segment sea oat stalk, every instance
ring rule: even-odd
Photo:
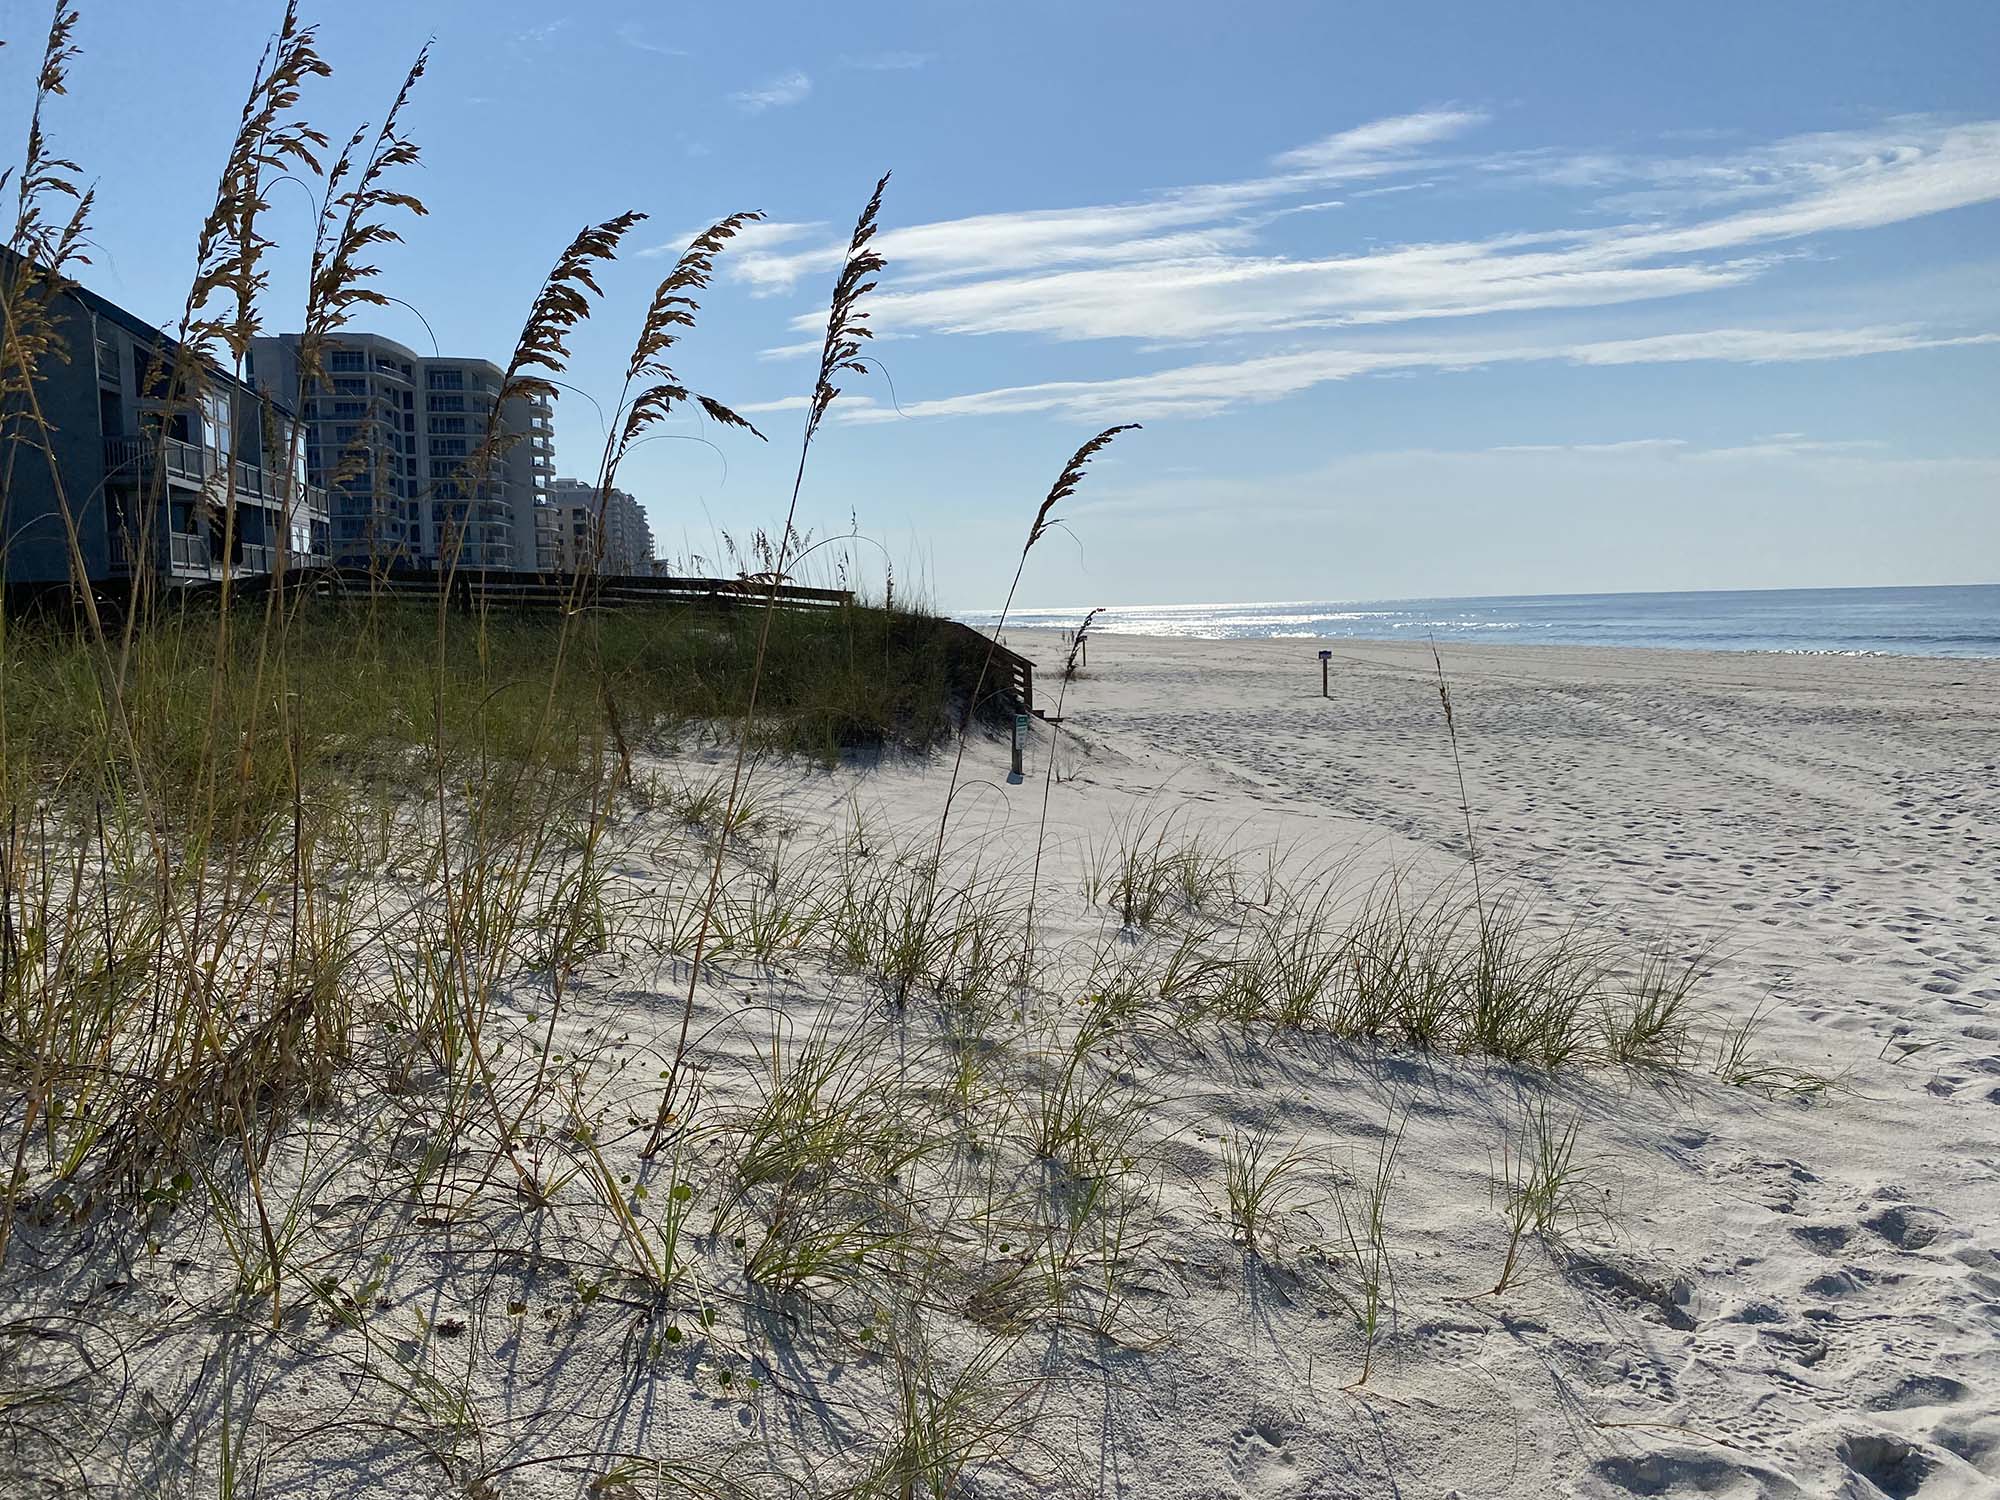
[[[669,1122],[687,1048],[695,996],[721,882],[724,853],[742,790],[747,749],[754,725],[771,626],[790,551],[799,497],[810,449],[826,413],[841,392],[835,380],[844,373],[868,373],[862,354],[864,342],[873,336],[861,301],[877,285],[875,278],[887,263],[872,247],[881,204],[891,174],[882,174],[857,221],[833,292],[818,372],[802,434],[791,497],[768,580],[746,706],[734,759],[729,793],[691,958],[688,987],[675,1053],[652,1133],[642,1154],[648,1158],[657,1151]]]

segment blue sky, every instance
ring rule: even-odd
[[[752,413],[773,441],[651,442],[629,459],[623,482],[648,504],[664,552],[715,555],[718,534],[780,519],[838,247],[877,174],[894,168],[879,245],[891,263],[873,307],[885,377],[854,381],[816,447],[801,513],[817,529],[859,528],[946,606],[995,603],[1034,507],[1072,448],[1102,425],[1136,419],[1029,565],[1022,602],[1059,604],[1981,581],[2000,577],[2000,6],[1454,6],[971,4],[712,6],[348,0],[307,9],[335,72],[305,103],[332,135],[378,115],[419,45],[437,39],[408,123],[426,158],[410,181],[432,210],[383,256],[385,288],[421,308],[445,350],[503,359],[545,267],[579,225],[634,207],[650,214],[612,274],[569,378],[608,400],[646,296],[691,232],[731,209],[761,208],[770,220],[732,249],[678,367],[697,385]],[[160,321],[179,308],[197,229],[253,63],[279,7],[245,0],[82,0],[81,60],[48,125],[101,190],[91,285]],[[16,141],[45,6],[0,0],[0,122]],[[294,251],[273,280],[269,325],[290,328],[312,208],[303,190],[281,183],[275,221]],[[557,455],[564,473],[592,468],[601,430],[587,402],[563,401]],[[395,308],[366,325],[426,349],[417,318]]]

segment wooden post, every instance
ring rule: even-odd
[[[1329,668],[1331,653],[1330,649],[1321,649],[1318,654],[1322,667],[1322,698],[1330,697],[1329,680]]]

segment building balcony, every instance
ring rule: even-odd
[[[200,446],[177,439],[160,440],[144,436],[117,436],[105,438],[106,482],[130,481],[145,486],[164,476],[166,482],[198,489],[219,488],[220,470],[225,465]],[[327,493],[322,487],[294,485],[280,472],[237,460],[233,465],[233,493],[236,499],[275,508],[294,497],[310,515],[324,517],[327,512]]]
[[[213,555],[210,543],[205,535],[173,531],[151,537],[149,547],[142,548],[141,540],[122,530],[114,530],[108,538],[110,571],[117,576],[130,576],[136,571],[135,561],[143,551],[150,552],[151,568],[174,581],[205,581],[222,579],[224,571],[221,559]],[[228,571],[233,578],[270,573],[277,568],[280,550],[275,545],[244,543]],[[331,561],[327,552],[293,552],[286,559],[288,569],[325,566]]]

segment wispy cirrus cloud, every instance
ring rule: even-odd
[[[570,18],[562,17],[557,19],[527,27],[515,33],[513,39],[518,46],[539,47],[548,43],[569,26]]]
[[[1316,175],[1334,172],[1352,172],[1363,163],[1394,161],[1421,147],[1434,145],[1487,122],[1488,116],[1482,111],[1458,109],[1436,109],[1402,116],[1384,118],[1329,135],[1316,142],[1281,153],[1273,160],[1276,167]]]
[[[796,105],[810,95],[813,82],[804,71],[792,70],[759,86],[731,93],[727,98],[743,113],[758,114],[772,109]]]
[[[1877,327],[1840,330],[1722,328],[1642,338],[1562,342],[1393,348],[1331,348],[1189,364],[1144,374],[1093,380],[1050,381],[901,403],[900,416],[951,417],[1053,413],[1082,420],[1208,417],[1234,408],[1280,400],[1320,385],[1373,375],[1466,371],[1499,366],[1546,362],[1590,366],[1665,364],[1705,361],[1739,364],[1810,362],[2000,343],[2000,334],[1940,336],[1909,328]],[[847,421],[888,421],[900,413],[882,408],[846,413]]]
[[[1616,459],[1637,457],[1709,462],[1763,458],[1786,459],[1820,455],[1868,454],[1882,451],[1887,445],[1876,439],[1829,440],[1811,438],[1801,433],[1779,433],[1759,437],[1749,443],[1703,447],[1682,438],[1652,438],[1599,442],[1520,444],[1501,445],[1479,451],[1493,454],[1556,455]]]
[[[1331,136],[1287,156],[1301,158],[1280,170],[1241,181],[1183,187],[1128,201],[1076,207],[992,213],[887,230],[876,241],[899,283],[988,276],[1096,261],[1147,267],[1205,252],[1249,249],[1259,229],[1286,206],[1284,201],[1337,183],[1381,177],[1415,168],[1423,159],[1417,149],[1477,126],[1486,116],[1467,110],[1437,110],[1383,121]],[[737,258],[731,273],[765,293],[789,290],[802,275],[838,267],[845,243],[829,241],[784,253]]]
[[[1864,130],[1803,135],[1708,156],[1522,152],[1466,154],[1463,140],[1488,117],[1456,106],[1372,121],[1278,154],[1261,174],[1115,202],[978,215],[888,230],[876,241],[892,268],[870,309],[884,333],[1015,335],[1047,341],[1128,340],[1149,348],[1322,336],[1348,330],[1684,299],[1752,284],[1815,248],[1820,236],[1861,232],[2000,199],[2000,121],[1890,120]],[[1557,358],[1592,364],[1828,359],[1989,340],[1872,325],[1848,330],[1699,329],[1644,339],[1571,340],[1558,346],[1418,354],[1341,346],[1267,353],[1130,376],[981,391],[906,405],[912,413],[1034,409],[1096,415],[1215,411],[1369,371]],[[1519,182],[1570,187],[1585,197],[1567,221],[1466,240],[1368,241],[1304,254],[1295,241],[1357,239],[1325,192],[1390,194],[1451,182],[1474,192]],[[774,294],[838,265],[843,246],[810,225],[782,225],[730,264],[730,274],[759,293]],[[1280,219],[1292,224],[1286,249],[1270,243]],[[794,320],[800,334],[817,327],[817,308]]]
[[[685,49],[654,40],[640,23],[629,21],[618,26],[615,34],[620,43],[630,49],[662,56],[685,57],[692,55]]]
[[[923,69],[935,61],[934,55],[926,52],[903,50],[894,50],[876,53],[844,56],[839,59],[839,66],[860,71],[885,72],[916,71]]]
[[[737,405],[734,409],[739,413],[748,415],[782,413],[806,410],[811,404],[811,397],[804,395],[789,395],[767,401]],[[859,393],[843,392],[839,404],[849,420],[858,420],[862,414],[879,408],[875,398]]]
[[[782,245],[805,235],[816,234],[825,228],[821,223],[790,223],[759,220],[746,223],[738,228],[730,243],[729,254],[738,255]],[[691,241],[710,227],[709,223],[687,227],[637,251],[638,257],[645,258],[680,254]]]
[[[1734,210],[1687,219],[1555,228],[1456,242],[1418,242],[1317,257],[1261,251],[1257,242],[1270,217],[1242,212],[1271,192],[1269,179],[1189,190],[1132,206],[983,216],[908,229],[904,245],[884,247],[902,273],[874,304],[883,326],[948,333],[1025,334],[1051,339],[1203,340],[1317,328],[1622,304],[1720,290],[1759,279],[1811,237],[1877,228],[2000,198],[2000,121],[1959,126],[1901,125],[1867,138],[1814,136],[1701,168],[1681,161],[1660,171],[1703,187],[1705,205],[1728,183]],[[1328,168],[1383,164],[1397,143],[1436,140],[1443,124],[1393,129],[1386,127],[1327,138],[1309,159]],[[775,278],[768,263],[740,268],[746,281],[777,281],[814,252],[794,252]]]

